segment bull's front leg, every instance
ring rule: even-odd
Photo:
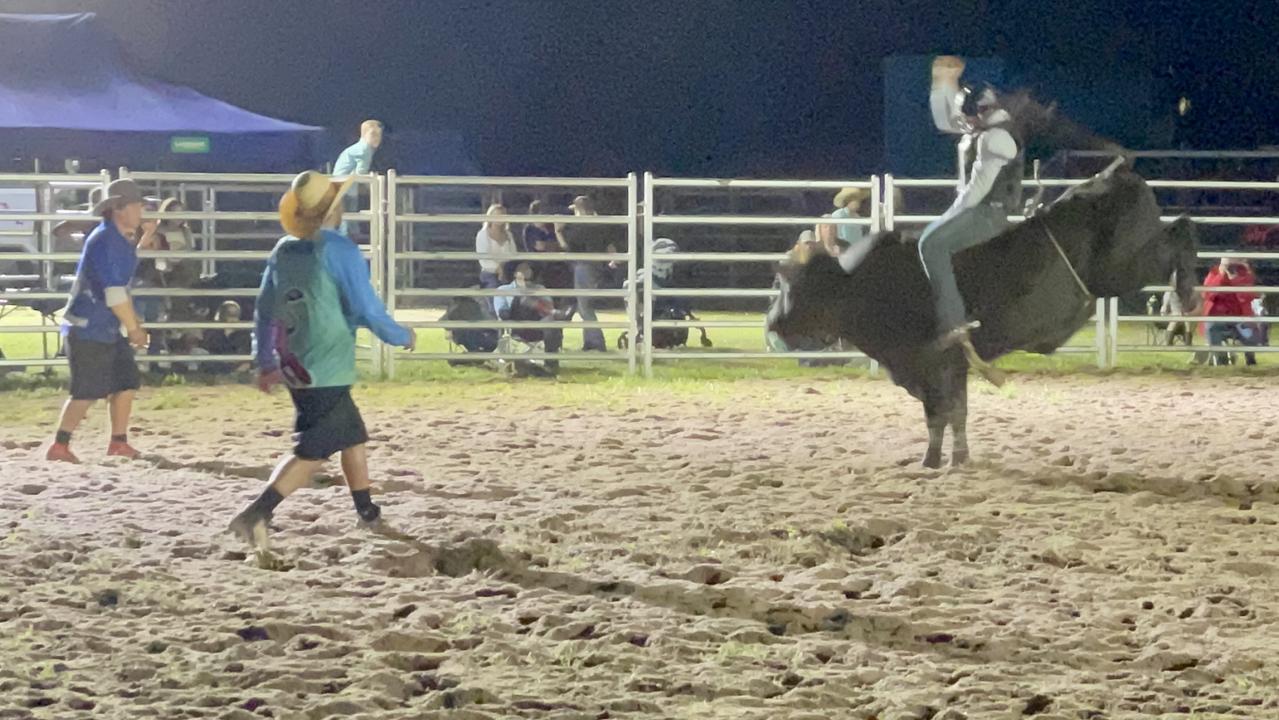
[[[922,463],[924,467],[935,469],[941,467],[942,446],[947,420],[946,414],[930,411],[927,415],[927,421],[929,436],[929,444]]]

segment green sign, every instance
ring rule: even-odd
[[[210,152],[210,139],[206,136],[173,136],[170,141],[170,149],[173,154],[206,154]]]

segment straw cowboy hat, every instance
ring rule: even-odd
[[[159,231],[164,234],[169,250],[180,251],[191,249],[194,243],[191,231],[186,221],[166,218],[165,213],[180,212],[184,209],[180,200],[175,197],[168,197],[161,202],[157,210],[157,218]]]
[[[839,208],[845,207],[851,202],[860,202],[866,198],[869,194],[866,189],[849,187],[843,189],[836,194],[833,201],[834,207]]]
[[[308,238],[315,234],[322,226],[326,218],[338,207],[344,194],[355,180],[354,176],[339,180],[315,171],[304,171],[294,178],[289,189],[282,198],[279,205],[279,212],[281,224],[286,232],[297,238]]]

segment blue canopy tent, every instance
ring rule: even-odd
[[[200,94],[192,89],[144,77],[128,67],[115,37],[102,27],[93,13],[66,15],[0,15],[0,164],[30,171],[34,157],[60,170],[64,159],[79,159],[83,171],[124,165],[141,170],[292,172],[319,165],[317,154],[324,130],[264,116]]]

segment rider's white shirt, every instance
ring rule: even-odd
[[[970,126],[960,110],[964,95],[955,87],[940,87],[930,93],[930,105],[935,125],[944,132],[963,135],[958,148],[958,164],[961,187],[955,200],[942,217],[943,221],[948,220],[968,208],[978,205],[990,191],[1002,168],[1017,156],[1017,144],[1010,133],[999,127],[983,130]],[[965,178],[964,160],[975,137],[977,142],[976,157],[969,177]],[[1005,122],[1010,118],[1005,110],[997,109],[984,119],[987,124]]]

